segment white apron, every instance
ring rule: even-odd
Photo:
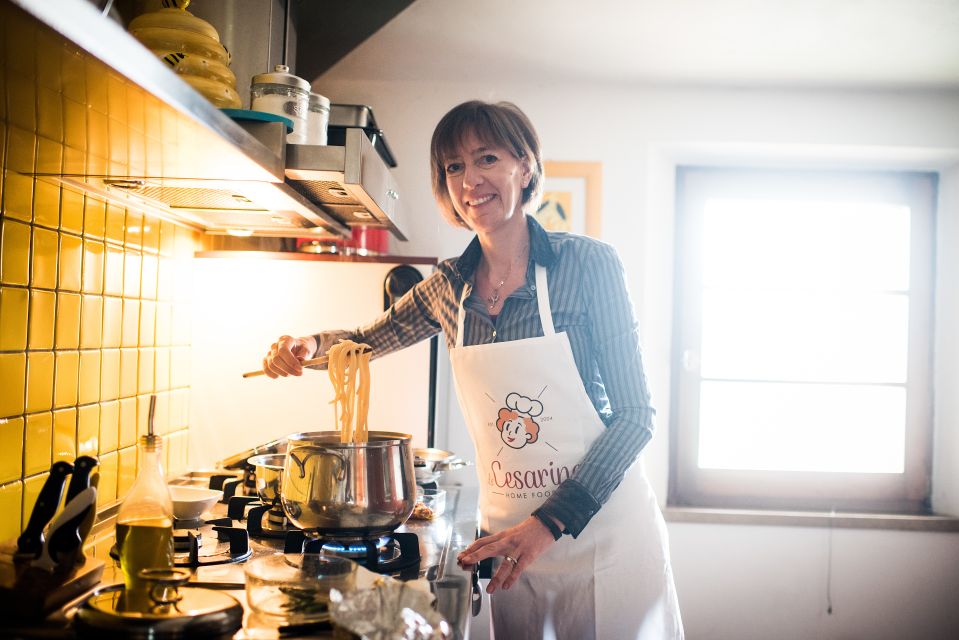
[[[535,288],[544,337],[463,347],[464,297],[460,302],[455,347],[450,354],[458,398],[477,452],[482,526],[487,532],[497,532],[524,521],[567,478],[605,428],[584,389],[566,334],[554,332],[548,296],[546,269],[537,264]],[[621,484],[576,540],[566,535],[550,546],[523,574],[509,590],[500,589],[492,595],[493,624],[496,640],[550,638],[565,640],[675,639],[684,637],[668,556],[666,528],[654,496],[639,461],[627,472]]]

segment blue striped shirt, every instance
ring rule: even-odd
[[[641,357],[638,327],[626,285],[624,269],[614,247],[588,237],[546,231],[529,216],[530,256],[525,283],[508,296],[494,323],[479,297],[468,293],[464,326],[464,346],[543,336],[535,292],[534,263],[547,267],[549,296],[555,330],[567,333],[578,371],[589,398],[607,429],[592,445],[572,478],[563,483],[540,509],[558,518],[575,537],[580,532],[611,495],[652,435],[652,409]],[[316,336],[322,354],[336,339],[347,336],[373,346],[374,356],[381,356],[443,332],[450,348],[455,344],[458,304],[465,287],[472,291],[474,273],[483,252],[476,237],[461,256],[441,262],[436,271],[401,298],[376,321],[353,332],[324,332]]]

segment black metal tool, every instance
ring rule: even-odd
[[[18,539],[18,556],[31,559],[37,558],[43,550],[44,542],[44,528],[53,517],[60,503],[67,477],[73,471],[73,465],[64,461],[58,461],[51,466],[50,473],[41,490],[33,509],[26,528]]]

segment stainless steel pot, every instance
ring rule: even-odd
[[[264,504],[274,506],[279,505],[285,457],[284,453],[258,455],[248,458],[247,463],[254,468],[257,495]]]
[[[281,489],[281,503],[288,518],[304,531],[321,535],[345,537],[369,537],[387,534],[407,520],[415,504],[415,485],[411,435],[391,432],[371,431],[366,444],[339,443],[339,432],[314,432],[289,436]]]

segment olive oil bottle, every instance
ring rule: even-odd
[[[139,470],[133,486],[121,505],[117,515],[116,540],[121,570],[124,576],[126,609],[142,610],[149,605],[149,585],[140,578],[139,572],[144,569],[169,569],[173,567],[173,506],[162,468],[162,439],[154,433],[153,425],[156,397],[151,395],[149,409],[148,434],[140,437],[138,445]]]

